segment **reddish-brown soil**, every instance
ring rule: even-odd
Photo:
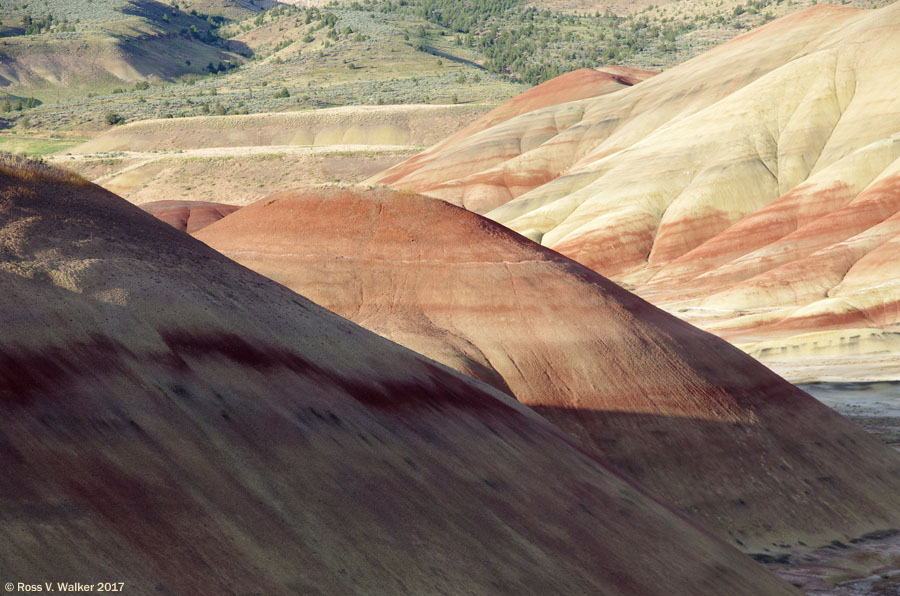
[[[509,397],[372,334],[230,260],[112,194],[75,177],[6,158],[0,165],[0,430],[0,514],[2,581],[122,581],[131,594],[256,594],[593,593],[635,595],[785,595],[798,593],[748,558],[686,520],[613,471],[593,453]]]
[[[184,232],[193,233],[215,222],[240,208],[239,206],[211,202],[193,201],[163,200],[141,204],[140,207],[155,217]]]
[[[897,454],[725,342],[676,319],[589,270],[480,216],[437,200],[382,188],[371,190],[331,188],[283,193],[260,201],[202,230],[197,237],[226,255],[374,331],[507,392],[600,452],[603,457],[736,544],[753,552],[776,551],[829,542],[896,525],[900,511],[900,459]]]

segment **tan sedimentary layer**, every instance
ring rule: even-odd
[[[220,116],[203,116],[173,119],[145,120],[114,128],[108,132],[69,150],[73,153],[90,153],[120,151],[143,151],[157,149],[196,149],[210,147],[235,147],[293,145],[314,146],[337,145],[380,145],[429,146],[458,131],[470,121],[486,111],[487,106],[447,105],[399,105],[395,106],[355,106],[291,112]]]

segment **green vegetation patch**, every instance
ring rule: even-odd
[[[64,150],[82,143],[87,139],[76,139],[70,138],[62,139],[21,137],[11,136],[0,136],[0,151],[16,154],[32,156],[44,155]]]

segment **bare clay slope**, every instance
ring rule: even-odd
[[[900,101],[890,90],[900,77],[900,3],[873,12],[822,5],[776,21],[651,79],[609,95],[532,111],[475,135],[410,170],[394,166],[404,177],[382,179],[398,187],[408,187],[476,210],[631,287],[650,300],[739,344],[770,340],[747,348],[765,359],[792,358],[831,366],[843,357],[873,358],[871,373],[900,377],[900,287],[885,256],[897,239]],[[566,128],[536,144],[526,142],[535,128],[566,120]]]
[[[251,594],[595,593],[633,595],[797,594],[754,562],[698,529],[607,470],[602,462],[531,411],[498,392],[368,332],[231,261],[108,192],[72,176],[5,160],[0,167],[0,444],[1,577],[23,582],[113,579],[126,582],[128,594]]]
[[[667,314],[589,270],[482,217],[437,200],[383,188],[369,190],[332,188],[284,193],[264,199],[200,231],[197,237],[230,257],[374,331],[510,393],[600,452],[605,458],[734,543],[754,553],[825,543],[900,524],[900,456],[730,345]]]

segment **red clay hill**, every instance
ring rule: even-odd
[[[489,220],[445,202],[381,187],[371,190],[331,188],[283,193],[266,198],[202,230],[195,236],[230,257],[367,328],[509,393],[597,451],[615,466],[742,548],[753,552],[774,551],[851,538],[870,531],[897,526],[900,513],[900,456],[726,342],[678,320],[588,269]]]
[[[197,231],[235,211],[241,207],[234,205],[228,205],[214,202],[196,201],[161,200],[142,204],[140,208],[183,232],[192,233]]]
[[[132,594],[252,594],[595,593],[632,595],[797,595],[750,559],[674,513],[533,412],[499,392],[370,333],[224,257],[110,193],[73,176],[6,158],[0,164],[0,365],[0,508],[3,524],[0,558],[3,582],[122,581]]]

